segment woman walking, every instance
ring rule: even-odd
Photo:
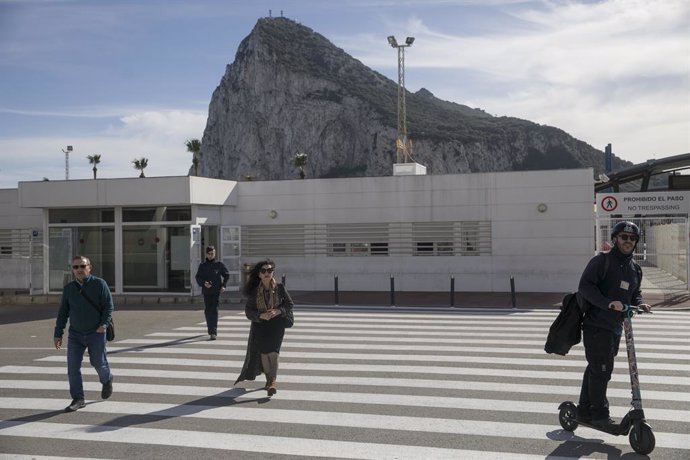
[[[280,350],[286,328],[292,327],[294,322],[293,309],[293,302],[284,286],[276,282],[274,278],[275,263],[268,259],[254,265],[242,292],[247,296],[247,302],[245,306],[245,314],[251,322],[246,357],[241,373],[235,383],[246,380],[255,380],[255,377],[263,372],[266,376],[266,383],[265,388],[269,397],[277,393],[276,381],[278,370],[278,362]]]

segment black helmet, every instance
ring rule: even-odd
[[[634,223],[629,221],[624,221],[616,224],[613,228],[611,234],[611,239],[612,239],[622,232],[630,233],[635,235],[639,238],[640,234],[640,230],[638,226]]]

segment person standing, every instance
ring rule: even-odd
[[[85,401],[81,368],[85,351],[88,350],[90,364],[95,368],[102,386],[101,399],[108,399],[113,393],[113,376],[106,355],[106,330],[111,321],[114,306],[110,290],[105,280],[91,275],[92,265],[87,257],[79,255],[72,258],[72,269],[75,279],[64,287],[54,330],[54,347],[59,350],[63,343],[63,332],[68,320],[69,324],[67,351],[68,378],[72,402],[65,408],[65,412],[73,412],[85,406]]]
[[[218,313],[220,294],[225,291],[225,287],[229,277],[229,272],[226,266],[221,262],[216,260],[216,250],[214,246],[208,246],[206,249],[206,260],[199,265],[195,278],[198,285],[202,288],[202,292],[204,299],[205,310],[204,310],[207,326],[207,330],[210,340],[216,340],[217,335]]]
[[[275,395],[277,391],[277,379],[279,354],[286,328],[292,327],[294,323],[293,302],[284,285],[276,282],[274,278],[275,263],[268,259],[254,265],[244,287],[243,291],[247,298],[245,309],[245,315],[251,322],[246,357],[241,373],[235,383],[245,380],[252,380],[263,371],[266,376],[266,383],[264,387],[269,397]]]
[[[652,307],[643,302],[641,291],[642,270],[633,259],[634,252],[640,237],[640,228],[632,222],[619,222],[613,227],[611,235],[612,247],[608,253],[600,253],[592,258],[582,274],[577,293],[589,306],[585,313],[583,321],[583,340],[587,364],[584,374],[577,411],[577,420],[610,430],[617,425],[610,417],[608,401],[606,395],[621,337],[623,317],[622,312],[624,304],[638,306],[648,313]]]

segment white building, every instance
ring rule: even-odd
[[[278,276],[285,275],[291,290],[332,290],[336,274],[342,291],[387,291],[391,275],[398,291],[446,291],[453,275],[457,291],[509,292],[512,275],[520,292],[567,292],[576,288],[582,270],[594,251],[593,173],[591,169],[445,175],[420,175],[358,178],[236,182],[196,177],[168,177],[22,182],[17,189],[0,190],[0,284],[0,288],[46,293],[59,292],[71,275],[68,265],[73,254],[90,256],[96,274],[106,279],[116,294],[140,293],[199,293],[192,280],[205,245],[213,244],[232,273],[230,283],[236,290],[242,282],[242,266],[270,256],[277,264]]]

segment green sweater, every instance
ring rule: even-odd
[[[107,284],[103,279],[89,275],[82,286],[78,281],[69,282],[63,289],[62,297],[55,326],[54,337],[62,337],[68,318],[70,323],[69,329],[84,334],[93,333],[101,324],[110,324],[114,307],[112,297]],[[82,287],[87,296],[103,311],[101,312],[94,308],[80,291]]]

